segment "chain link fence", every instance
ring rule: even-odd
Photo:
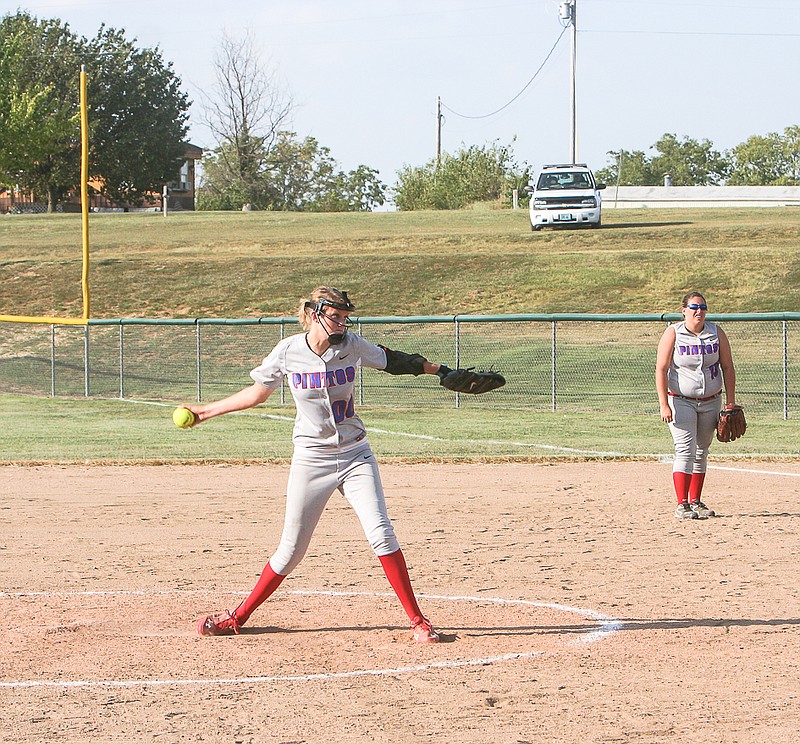
[[[509,382],[500,392],[485,396],[456,395],[442,391],[431,377],[391,376],[368,368],[359,373],[356,402],[370,406],[479,407],[581,412],[637,413],[658,411],[653,379],[656,347],[666,324],[681,319],[678,314],[636,315],[530,315],[356,318],[356,330],[371,341],[449,365],[501,370]],[[295,318],[260,319],[142,319],[90,320],[87,326],[0,322],[0,393],[48,396],[89,396],[172,401],[207,401],[228,395],[250,384],[249,373],[281,338],[301,330]],[[800,312],[709,316],[723,325],[731,341],[737,374],[737,399],[758,416],[785,420],[800,413]],[[287,386],[266,405],[292,402]]]

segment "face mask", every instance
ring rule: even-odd
[[[318,311],[317,316],[321,325],[327,336],[330,345],[338,345],[343,342],[347,332],[346,327],[344,330],[331,333],[328,330],[328,323],[332,321],[322,312]]]

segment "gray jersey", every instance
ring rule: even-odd
[[[254,381],[272,390],[279,389],[285,376],[295,401],[297,412],[293,434],[294,445],[308,449],[321,448],[348,448],[363,440],[366,434],[364,425],[354,411],[354,385],[359,367],[385,369],[387,361],[385,351],[357,334],[347,333],[342,343],[326,350],[321,357],[311,350],[304,333],[283,339],[250,375]]]
[[[668,389],[671,393],[692,398],[701,398],[715,395],[722,391],[723,383],[719,360],[719,340],[717,324],[705,320],[703,330],[698,334],[690,333],[683,321],[673,325],[676,335],[672,361],[668,371]]]

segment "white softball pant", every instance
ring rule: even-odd
[[[673,472],[694,473],[706,473],[708,452],[715,433],[718,416],[721,406],[722,395],[719,395],[710,400],[702,401],[688,399],[676,396],[669,396],[669,404],[673,414],[673,420],[669,425],[675,448],[675,457],[673,465]]]
[[[295,449],[288,478],[285,521],[280,544],[269,562],[273,571],[286,576],[300,563],[306,552],[317,524],[332,494],[338,489],[345,497],[356,512],[369,543],[376,555],[381,556],[396,552],[400,547],[386,509],[385,499],[377,463],[369,445],[366,441],[364,445],[343,453],[321,453],[304,449]]]

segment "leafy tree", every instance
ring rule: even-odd
[[[7,15],[0,22],[0,182],[47,195],[50,209],[79,179],[80,155],[77,104],[79,93],[80,43],[68,28],[55,21],[38,21],[25,12]]]
[[[386,200],[386,186],[380,181],[378,171],[362,164],[347,173],[343,172],[336,173],[330,183],[326,193],[321,195],[314,205],[314,211],[372,211],[375,207],[383,205]]]
[[[651,158],[644,151],[609,151],[610,164],[595,174],[598,180],[611,184],[638,186],[654,186],[663,184],[665,174],[669,173],[674,185],[711,185],[723,182],[730,167],[725,157],[713,148],[713,144],[706,139],[700,141],[684,136],[681,141],[673,134],[666,133],[649,149],[657,152]]]
[[[704,139],[699,141],[685,136],[680,140],[673,134],[666,133],[653,145],[658,154],[651,159],[651,168],[654,173],[660,174],[662,183],[664,174],[670,173],[674,185],[679,186],[712,185],[719,184],[725,180],[729,167],[725,157],[714,149],[710,140]]]
[[[22,11],[0,19],[0,153],[0,180],[38,194],[47,194],[50,211],[66,193],[80,184],[79,74],[82,63],[87,69],[90,136],[90,175],[102,183],[101,191],[109,196],[136,202],[148,191],[160,192],[162,185],[177,175],[188,106],[186,96],[179,91],[180,83],[157,50],[138,50],[124,36],[124,32],[102,27],[94,39],[78,38],[59,20],[39,20]]]
[[[395,202],[400,210],[432,209],[458,209],[477,202],[496,201],[509,198],[513,188],[518,188],[528,181],[529,174],[526,167],[522,169],[513,162],[512,146],[502,146],[495,142],[491,145],[462,147],[453,155],[445,153],[438,164],[434,159],[420,167],[404,166],[398,173],[398,179],[395,189]]]
[[[223,143],[211,152],[204,155],[202,180],[196,194],[196,206],[198,210],[238,210],[245,204],[251,204],[264,209],[266,201],[257,191],[258,173],[254,173],[246,179],[242,179],[242,167],[239,162],[237,150],[232,143]]]
[[[730,153],[732,165],[728,183],[732,185],[800,185],[800,126],[785,127],[783,135],[773,132],[763,136],[754,135],[733,148]]]
[[[240,178],[241,171],[230,173],[229,166],[237,159],[231,142],[222,145],[204,159],[204,179],[198,194],[198,209],[238,210],[243,203],[249,203],[259,209],[287,211],[368,211],[385,202],[385,187],[379,180],[377,171],[362,165],[348,173],[340,170],[329,149],[322,146],[311,136],[299,141],[295,132],[283,131],[277,134],[276,140],[268,152],[262,142],[262,151],[256,160],[259,164],[246,186]]]
[[[610,165],[595,172],[595,176],[598,181],[610,184],[617,184],[626,186],[639,185],[654,185],[661,182],[652,169],[650,160],[643,151],[629,151],[622,149],[618,151],[609,151],[608,155],[611,160]]]
[[[87,89],[90,111],[92,171],[101,179],[101,193],[113,199],[140,204],[145,193],[160,193],[164,184],[176,178],[180,167],[186,133],[189,103],[186,95],[180,89],[181,81],[173,72],[171,63],[165,63],[158,49],[138,49],[124,37],[124,31],[102,26],[97,34],[85,47],[85,55],[90,61],[87,65]]]

